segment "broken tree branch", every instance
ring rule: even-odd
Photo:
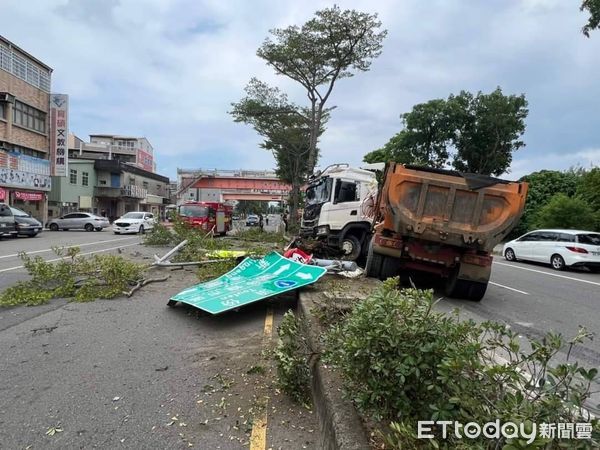
[[[167,280],[170,276],[168,274],[166,277],[160,278],[153,278],[141,280],[130,290],[127,292],[123,292],[128,298],[132,296],[134,292],[135,292],[145,285],[155,282],[163,282]]]

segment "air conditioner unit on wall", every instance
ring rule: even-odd
[[[3,102],[14,103],[16,97],[6,92],[0,92],[0,102]]]

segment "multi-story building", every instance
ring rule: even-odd
[[[57,217],[75,211],[85,211],[108,217],[111,221],[130,211],[146,211],[154,213],[158,217],[164,217],[166,205],[170,202],[169,179],[155,173],[146,171],[133,165],[115,160],[71,158],[69,160],[69,173],[67,177],[53,177],[53,182],[49,205],[49,217]]]
[[[5,202],[26,211],[41,221],[47,221],[48,192],[51,188],[49,153],[50,149],[49,115],[52,69],[42,62],[0,35],[0,202]]]
[[[97,181],[96,173],[93,160],[73,159],[69,159],[68,165],[69,169],[69,174],[65,177],[52,177],[52,189],[49,194],[48,211],[49,220],[74,211],[82,211],[98,213],[98,210],[93,203],[94,191]]]
[[[79,139],[80,142],[74,142],[76,149],[80,149],[82,155],[99,156],[97,159],[110,159],[132,164],[144,170],[151,172],[156,172],[156,164],[154,160],[154,149],[146,137],[133,137],[103,134],[90,135],[90,143],[85,143]]]
[[[169,179],[165,177],[149,171],[144,170],[133,165],[114,160],[95,160],[94,165],[98,182],[94,194],[96,207],[99,213],[108,217],[112,220],[130,211],[146,211],[154,213],[158,217],[164,217],[166,204],[169,204]]]

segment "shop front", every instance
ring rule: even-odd
[[[29,214],[44,224],[47,219],[47,196],[45,192],[16,189],[7,189],[8,193],[7,198],[9,199],[8,203],[12,206],[21,210]]]
[[[48,218],[48,193],[51,188],[51,183],[49,161],[3,150],[0,150],[0,201],[27,212],[33,217],[45,224]]]

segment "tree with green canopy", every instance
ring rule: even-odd
[[[310,105],[307,109],[309,138],[306,160],[307,171],[312,174],[318,158],[318,138],[322,132],[324,119],[332,108],[325,107],[336,83],[339,79],[353,76],[357,72],[368,71],[373,59],[380,55],[382,47],[382,42],[387,33],[381,26],[376,14],[371,14],[350,10],[341,10],[337,5],[316,12],[314,17],[301,26],[296,25],[270,30],[271,37],[267,38],[258,50],[256,54],[277,72],[297,82],[305,89]]]
[[[233,104],[230,113],[236,122],[241,122],[251,125],[264,139],[261,147],[272,152],[276,161],[277,167],[276,172],[280,179],[291,184],[292,188],[290,196],[290,225],[295,226],[297,222],[297,211],[300,200],[300,189],[310,172],[308,161],[310,136],[310,129],[307,109],[290,102],[286,94],[279,89],[253,78],[245,89],[247,95],[238,102]],[[326,112],[321,119],[321,128],[319,134],[323,132],[328,116]]]
[[[525,119],[528,113],[525,95],[503,95],[502,89],[498,88],[489,94],[479,92],[475,95],[462,90],[458,95],[450,95],[447,100],[437,99],[415,105],[411,111],[401,115],[403,129],[381,148],[366,155],[364,161],[369,162],[394,161],[440,168],[451,165],[459,171],[492,175],[499,175],[508,170],[512,161],[512,153],[525,145],[520,138],[525,130]]]
[[[591,30],[600,29],[600,0],[583,0],[583,1],[580,7],[580,11],[587,11],[590,15],[588,21],[582,29],[584,35],[589,38]]]

